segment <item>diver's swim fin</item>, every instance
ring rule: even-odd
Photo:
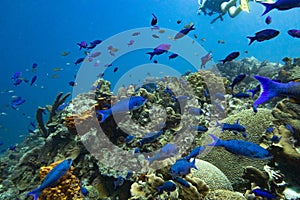
[[[243,11],[248,12],[249,14],[250,10],[249,3],[248,1],[250,0],[240,0],[240,7],[242,10]]]

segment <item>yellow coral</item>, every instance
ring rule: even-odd
[[[73,173],[74,167],[71,166],[71,167],[67,173],[60,179],[59,180],[55,186],[44,189],[42,193],[39,198],[41,200],[41,199],[46,200],[81,200],[82,198],[81,192],[80,189],[80,182]],[[63,161],[58,161],[53,163],[49,166],[44,166],[40,168],[39,174],[41,179],[43,180],[50,171],[58,164]]]

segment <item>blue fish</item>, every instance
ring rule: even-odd
[[[229,86],[233,91],[235,85],[238,84],[245,79],[246,75],[247,74],[240,74],[234,78],[232,82]]]
[[[175,177],[174,180],[175,181],[179,183],[185,187],[189,188],[190,186],[190,185],[187,181],[180,177]]]
[[[134,150],[134,154],[136,154],[140,153],[140,150],[137,146]]]
[[[191,151],[189,155],[184,157],[183,159],[191,160],[189,159],[194,158],[195,158],[206,149],[205,148],[204,146],[198,146],[196,147]]]
[[[261,91],[260,95],[253,104],[253,108],[256,113],[257,109],[257,106],[275,97],[279,96],[288,97],[294,102],[299,101],[300,99],[300,82],[296,82],[292,81],[287,83],[280,83],[261,76],[254,76],[260,83],[261,87]]]
[[[184,176],[190,173],[191,168],[198,170],[198,169],[195,164],[195,157],[194,160],[191,162],[190,162],[186,159],[180,159],[175,162],[171,167],[169,171],[169,174],[174,178],[180,176]]]
[[[82,58],[78,58],[75,62],[74,64],[76,65],[84,61],[85,58],[83,56]]]
[[[262,159],[270,159],[274,157],[265,149],[254,143],[242,140],[222,140],[212,134],[209,134],[213,141],[210,145],[209,143],[208,146],[218,146],[223,147],[228,151],[236,155],[239,155],[244,156],[249,158]]]
[[[252,97],[248,94],[243,92],[238,92],[240,93],[232,94],[233,99],[234,98],[241,98],[239,99],[244,98],[248,98]]]
[[[251,191],[256,195],[254,196],[258,196],[268,199],[266,200],[279,199],[276,195],[274,195],[271,193],[269,191],[258,188],[255,189]]]
[[[126,177],[125,178],[126,180],[130,179],[133,175],[133,173],[130,169],[127,173]]]
[[[191,26],[187,28],[183,29],[176,34],[174,38],[175,40],[178,39],[182,38],[183,37],[188,34],[191,30],[195,30],[194,25]]]
[[[266,131],[267,134],[273,133],[274,129],[274,127],[268,127]]]
[[[178,152],[178,150],[176,146],[177,145],[171,144],[167,143],[169,144],[164,145],[160,150],[160,151],[156,153],[153,157],[147,158],[148,162],[149,160],[149,165],[150,165],[156,160],[163,160],[167,158],[169,158],[175,156]]]
[[[294,133],[295,133],[293,128],[290,124],[286,124],[285,127],[288,131],[289,130],[292,135],[294,135]]]
[[[54,167],[46,176],[43,180],[41,184],[35,189],[28,193],[27,196],[31,194],[34,198],[34,200],[37,200],[39,196],[45,188],[52,186],[61,178],[65,175],[70,168],[72,164],[72,159],[68,159],[63,161]]]
[[[15,72],[14,75],[10,78],[14,80],[15,80],[20,78],[22,73],[18,71],[19,72]]]
[[[82,186],[80,186],[81,194],[82,192],[83,196],[87,196],[89,193],[88,189]]]
[[[167,86],[166,87],[164,90],[164,93],[166,93],[170,95],[170,96],[174,96],[175,95],[171,89]]]
[[[228,130],[229,131],[233,131],[234,134],[238,134],[238,132],[245,132],[246,130],[245,126],[240,125],[239,122],[239,118],[234,124],[222,123],[221,125],[218,121],[216,125],[216,126],[220,126],[222,129],[222,131]]]
[[[135,92],[139,91],[140,88],[146,89],[147,92],[154,93],[156,91],[157,91],[158,88],[156,83],[148,83],[146,84],[145,84],[140,87],[136,89],[135,88]]]
[[[251,45],[255,40],[259,42],[266,41],[264,40],[269,40],[276,37],[280,32],[276,30],[272,29],[267,29],[260,31],[254,34],[256,35],[252,37],[251,36],[247,36],[248,39],[250,39],[249,45]]]
[[[233,60],[239,56],[240,54],[240,52],[234,52],[230,53],[229,55],[227,55],[225,59],[221,60],[220,61],[224,64],[227,62],[229,62]]]
[[[203,111],[199,108],[189,108],[188,111],[189,114],[198,116],[203,114]]]
[[[115,181],[114,182],[114,188],[116,191],[116,189],[124,184],[124,178],[122,176],[118,176],[117,180]]]
[[[176,189],[176,184],[171,181],[165,181],[163,184],[157,187],[158,193],[162,193],[163,191],[170,192],[175,191]]]
[[[12,100],[11,105],[11,106],[13,109],[17,109],[17,106],[22,104],[26,102],[25,101],[24,98],[23,100],[21,96],[18,96]]]
[[[35,82],[37,80],[37,76],[36,75],[32,77],[30,85],[32,86]]]
[[[97,116],[101,116],[101,120],[100,123],[103,123],[107,118],[113,114],[124,114],[130,111],[138,109],[142,107],[147,101],[147,99],[141,96],[133,96],[121,100],[113,105],[110,109],[104,110],[97,110]]]
[[[56,110],[58,112],[59,112],[65,109],[69,104],[68,103],[64,103],[60,105]]]
[[[8,150],[15,151],[17,146],[16,145],[12,145],[8,147]]]
[[[271,139],[270,139],[272,143],[276,143],[275,144],[279,143],[282,137],[283,136],[279,137],[277,135],[273,135]]]
[[[36,69],[38,65],[37,63],[33,63],[32,65],[32,69]]]
[[[87,47],[87,49],[92,49],[96,47],[96,46],[102,42],[102,40],[95,40],[91,42],[90,41],[90,46]]]
[[[142,146],[147,143],[151,143],[155,141],[158,137],[164,133],[163,130],[158,131],[160,132],[151,132],[149,133],[143,138],[139,141],[140,146]]]
[[[136,137],[132,135],[128,135],[125,139],[125,143],[129,143]]]
[[[225,100],[225,97],[223,93],[218,92],[214,94],[214,96],[217,100],[218,99],[222,101]]]
[[[269,12],[273,9],[284,10],[288,10],[293,8],[300,7],[300,0],[278,0],[274,3],[263,3],[261,2],[262,5],[264,5],[266,9],[265,10],[263,14],[262,15],[262,16]]]
[[[171,47],[171,45],[169,44],[160,44],[159,46],[155,48],[152,52],[149,52],[145,53],[150,55],[150,60],[152,60],[153,56],[156,55],[160,55],[168,51]]]
[[[208,128],[204,126],[199,125],[197,126],[190,126],[189,130],[194,131],[201,132],[205,132],[209,129]]]
[[[272,20],[271,16],[267,16],[266,20],[265,18],[265,23],[269,25],[272,21]]]
[[[252,93],[252,99],[256,93],[259,92],[260,92],[260,85],[258,85],[252,90],[248,90],[246,91]]]
[[[296,38],[300,38],[300,30],[296,29],[290,29],[289,31],[288,29],[288,34],[293,37]]]
[[[174,53],[169,56],[169,60],[172,59],[176,58],[177,56],[178,58],[178,54]]]
[[[21,84],[23,80],[24,79],[19,78],[15,80],[13,84],[16,86]]]
[[[155,26],[156,25],[158,20],[156,16],[152,13],[153,18],[152,18],[151,22],[151,26]]]

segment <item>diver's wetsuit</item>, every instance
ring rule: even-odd
[[[217,14],[221,14],[222,13],[221,6],[221,5],[223,2],[227,2],[231,0],[206,0],[203,6],[199,9],[204,12],[202,13],[210,15],[217,13]]]

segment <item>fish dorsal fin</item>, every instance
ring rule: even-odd
[[[241,119],[237,119],[236,123],[234,124],[239,124],[239,120]]]

